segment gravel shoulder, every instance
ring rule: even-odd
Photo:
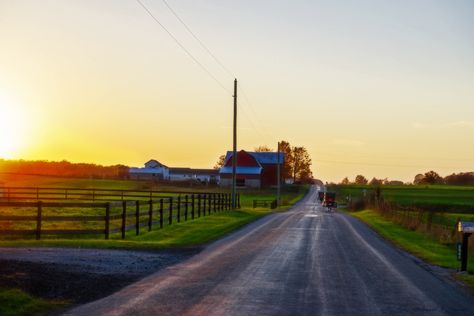
[[[69,302],[74,305],[90,302],[109,295],[126,286],[162,269],[188,259],[202,250],[198,248],[157,250],[159,251],[139,251],[65,248],[0,248],[0,287],[17,288],[38,297]]]

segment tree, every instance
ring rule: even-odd
[[[428,172],[424,174],[424,177],[423,182],[429,184],[439,184],[444,183],[444,179],[437,173],[431,170],[431,171]]]
[[[363,175],[357,175],[355,179],[355,184],[360,184],[365,185],[369,182],[368,181]]]
[[[283,179],[287,179],[292,178],[293,170],[293,158],[292,149],[289,143],[290,142],[285,141],[281,140],[283,141],[280,141],[280,151],[281,153],[284,157],[284,163],[283,167],[282,174]]]
[[[255,152],[272,152],[273,150],[269,147],[265,145],[261,146],[259,146],[255,148],[254,147]]]
[[[292,152],[292,159],[293,159],[292,163],[293,181],[296,182],[298,181],[303,182],[308,182],[312,180],[313,175],[310,169],[312,162],[310,157],[305,147],[293,147]]]
[[[348,177],[346,177],[342,179],[340,184],[345,185],[351,184],[350,183]]]
[[[222,156],[219,156],[218,160],[213,168],[215,169],[219,169],[224,166],[225,162],[225,157],[227,156],[223,155],[220,155]]]
[[[458,174],[454,174],[445,177],[444,180],[446,184],[455,185],[474,185],[474,172],[462,172]]]
[[[382,185],[384,182],[384,180],[382,179],[376,179],[374,176],[373,178],[369,183],[369,185],[378,186]]]
[[[424,175],[422,174],[417,174],[415,177],[413,182],[415,185],[422,184],[424,180]]]

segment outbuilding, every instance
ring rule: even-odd
[[[284,154],[276,152],[249,152],[242,150],[237,153],[236,178],[236,185],[240,187],[245,187],[258,188],[278,185],[277,169],[279,164],[281,169],[281,174],[283,174],[284,160]],[[233,152],[228,151],[225,159],[224,166],[219,170],[220,178],[220,182],[221,186],[232,186],[232,160]]]
[[[142,180],[165,180],[169,178],[169,168],[156,160],[152,159],[144,164],[144,168],[129,168],[129,174],[131,179]]]

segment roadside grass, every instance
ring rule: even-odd
[[[432,238],[420,232],[410,230],[388,220],[383,217],[376,212],[371,210],[363,210],[365,211],[353,212],[348,213],[364,222],[385,238],[406,251],[428,262],[431,264],[451,269],[458,269],[461,263],[457,260],[456,253],[456,247],[452,244],[443,244],[438,242]],[[474,256],[470,255],[468,263],[468,269],[469,275],[465,274],[456,274],[455,277],[467,283],[474,290],[474,260]]]
[[[50,301],[34,297],[22,291],[15,289],[10,289],[0,288],[0,315],[5,316],[34,316],[47,315],[55,310],[66,306],[67,302]]]

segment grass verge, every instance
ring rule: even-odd
[[[31,296],[22,291],[15,289],[8,289],[0,288],[0,315],[7,316],[21,316],[46,315],[53,310],[58,309],[66,305],[64,303],[53,301],[49,301]]]
[[[378,233],[385,238],[406,251],[434,265],[452,269],[459,269],[460,263],[456,258],[456,250],[454,245],[442,244],[436,241],[430,237],[420,232],[410,230],[403,227],[386,219],[374,211],[368,210],[358,212],[350,213],[349,214],[363,221]],[[464,282],[469,286],[472,291],[474,288],[474,257],[470,256],[468,264],[469,274],[456,274],[455,277]]]

